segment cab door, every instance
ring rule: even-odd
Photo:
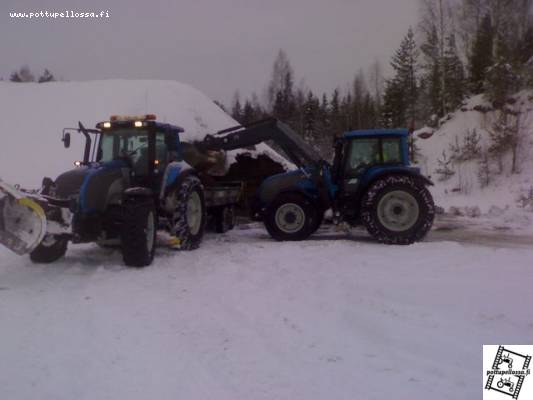
[[[381,143],[379,138],[365,137],[360,138],[354,138],[350,141],[346,143],[344,152],[345,156],[342,178],[342,190],[345,196],[351,197],[356,194],[359,188],[361,180],[369,168],[382,163],[381,150]]]

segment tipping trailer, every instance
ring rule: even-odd
[[[56,179],[44,178],[42,188],[36,193],[27,192],[0,181],[0,242],[18,254],[29,254],[34,262],[48,263],[57,260],[66,253],[68,243],[96,242],[102,245],[120,245],[125,265],[141,267],[151,264],[154,256],[157,229],[164,229],[170,234],[172,247],[183,250],[195,249],[200,245],[208,216],[213,219],[217,231],[222,232],[232,228],[234,223],[234,206],[240,200],[241,182],[218,182],[206,178],[208,169],[219,160],[222,153],[210,152],[194,162],[205,166],[199,171],[183,158],[185,143],[180,142],[181,127],[156,121],[155,115],[115,116],[96,125],[96,129],[86,129],[80,122],[78,128],[64,128],[62,139],[65,147],[69,147],[73,130],[85,136],[84,160],[76,163],[76,168],[62,174]]]

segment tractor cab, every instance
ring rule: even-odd
[[[163,174],[167,165],[171,162],[180,159],[180,148],[179,133],[184,131],[181,127],[155,122],[156,115],[151,114],[140,116],[112,116],[109,121],[101,122],[96,126],[101,132],[95,156],[95,162],[106,163],[116,160],[124,160],[131,169],[131,177],[138,185],[147,182],[153,182],[154,176]]]
[[[141,187],[149,189],[154,193],[159,193],[167,166],[174,161],[181,161],[181,156],[179,134],[184,130],[177,126],[156,122],[153,114],[138,116],[113,116],[107,121],[98,123],[95,129],[87,129],[79,122],[79,128],[65,128],[63,132],[63,141],[66,148],[70,146],[70,131],[81,132],[85,137],[85,148],[83,161],[77,161],[75,169],[61,174],[56,180],[52,193],[61,198],[79,197],[79,207],[82,212],[88,214],[103,212],[110,203],[120,203],[123,191],[132,187]]]
[[[401,129],[389,129],[385,130],[354,131],[345,133],[342,138],[338,140],[336,146],[334,166],[335,177],[341,191],[346,195],[354,194],[359,191],[360,186],[368,182],[381,173],[385,171],[389,172],[395,169],[402,170],[409,167],[408,144],[408,131]]]

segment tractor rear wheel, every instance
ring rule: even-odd
[[[319,219],[318,211],[313,203],[304,196],[298,193],[286,193],[280,195],[272,201],[270,205],[266,209],[264,221],[266,229],[273,238],[279,241],[298,241],[306,239],[318,229]]]
[[[127,266],[138,267],[144,267],[151,264],[155,254],[157,225],[157,213],[152,199],[146,199],[130,199],[125,202],[124,207],[124,215],[121,236],[121,240],[123,260]]]
[[[60,258],[64,256],[67,250],[68,240],[63,238],[58,238],[51,236],[47,236],[30,254],[30,258],[32,262],[37,263],[45,264],[54,262]]]
[[[361,219],[368,232],[377,240],[382,243],[390,244],[407,245],[422,240],[432,227],[435,211],[433,199],[424,182],[414,177],[403,175],[391,175],[374,182],[363,197],[361,204]]]
[[[199,247],[203,237],[204,233],[206,218],[206,209],[204,192],[203,187],[198,177],[192,175],[185,178],[181,185],[173,195],[175,198],[175,208],[171,220],[170,233],[176,238],[179,243],[178,250],[192,250]]]

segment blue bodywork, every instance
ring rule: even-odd
[[[86,174],[79,192],[79,208],[82,213],[91,213],[97,211],[87,205],[87,196],[89,185],[92,180],[99,175],[103,174],[112,170],[121,169],[127,167],[127,163],[122,160],[115,160],[110,162],[102,163],[93,163],[87,167],[87,174]]]
[[[305,168],[273,176],[265,180],[260,187],[258,193],[259,202],[258,206],[263,209],[279,194],[285,192],[299,192],[323,208],[329,208],[330,204],[338,197],[340,189],[339,182],[334,182],[332,168],[326,163],[306,167]],[[396,137],[400,139],[402,158],[401,163],[383,164],[368,167],[358,178],[358,193],[362,192],[374,181],[382,176],[390,174],[401,174],[421,176],[418,168],[410,167],[409,159],[408,130],[404,129],[379,129],[375,130],[363,130],[346,132],[340,140],[344,143],[348,143],[354,140],[368,138],[385,138]],[[328,199],[321,199],[320,190],[317,186],[316,181],[323,182]],[[322,173],[322,179],[312,179],[318,173]],[[427,183],[431,184],[428,179]]]

